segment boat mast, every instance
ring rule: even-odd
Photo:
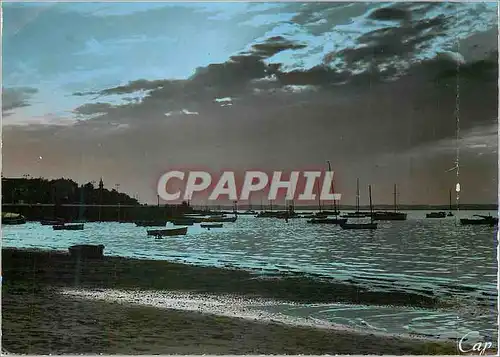
[[[337,209],[336,200],[334,196],[333,201],[333,208],[335,216],[337,217]],[[332,175],[331,188],[332,194],[335,194],[335,188],[333,182],[333,177]],[[329,172],[332,172],[331,168],[331,164],[329,160],[327,162],[328,164]]]
[[[398,185],[394,184],[394,194],[393,192],[394,198],[393,197],[394,202],[394,212],[397,212],[397,186]]]
[[[356,212],[359,212],[360,198],[359,180],[359,178],[357,178],[357,182],[356,205]]]
[[[372,200],[371,189],[371,185],[369,185],[369,195],[370,211],[371,223],[373,223],[373,209]]]
[[[322,211],[321,204],[320,192],[319,183],[320,182],[316,181],[317,190],[318,194],[318,204],[319,212],[321,212]]]
[[[449,190],[449,209],[451,213],[452,210],[452,192],[450,188]]]

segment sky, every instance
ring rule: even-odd
[[[362,182],[361,203],[367,203],[367,185],[372,185],[374,203],[392,203],[393,184],[398,184],[400,204],[448,204],[448,190],[461,183],[461,203],[496,203],[498,195],[498,51],[496,3],[353,2],[305,3],[221,3],[15,3],[3,2],[2,173],[5,177],[67,177],[81,183],[103,180],[107,188],[117,187],[144,202],[156,203],[156,184],[161,175],[173,168],[246,171],[251,169],[292,171],[325,166],[328,159],[335,173],[336,192],[342,193],[342,204],[355,204],[356,177]]]

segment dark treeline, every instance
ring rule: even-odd
[[[51,218],[61,218],[67,221],[85,220],[90,221],[117,221],[154,220],[177,216],[193,210],[185,201],[180,205],[171,205],[153,206],[141,205],[138,200],[116,190],[109,190],[104,188],[101,180],[96,188],[93,183],[79,184],[70,179],[62,179],[49,180],[41,178],[2,178],[2,211],[22,214],[29,220],[37,220]],[[98,206],[76,207],[66,206],[71,204],[100,205]],[[120,205],[117,207],[106,207],[106,205]]]
[[[42,178],[2,178],[2,203],[55,204],[100,204],[104,205],[111,204],[139,205],[137,199],[131,197],[124,193],[113,190],[105,189],[100,181],[100,187],[95,187],[93,183],[88,183],[80,185],[72,180],[62,178],[53,180],[49,180]]]

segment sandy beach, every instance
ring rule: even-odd
[[[348,331],[329,326],[312,326],[309,321],[282,321],[272,316],[254,316],[245,308],[227,310],[225,306],[248,306],[252,304],[271,303],[275,300],[316,303],[347,302],[417,306],[435,306],[441,303],[435,299],[404,293],[371,293],[347,284],[324,282],[302,277],[261,280],[245,271],[200,267],[156,261],[106,257],[102,260],[74,261],[66,254],[55,252],[2,249],[3,272],[2,309],[3,348],[10,353],[63,353],[145,354],[457,354],[455,342],[442,342]]]

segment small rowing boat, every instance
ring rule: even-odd
[[[200,225],[203,228],[209,228],[207,229],[214,228],[222,228],[223,226],[223,224],[221,223],[205,223]]]
[[[440,211],[442,212],[434,212],[428,213],[426,214],[426,218],[445,218],[446,216],[446,212]]]
[[[149,230],[147,231],[147,235],[151,235],[157,237],[169,236],[186,235],[188,230],[188,227],[184,227],[180,228],[163,229],[155,230]]]
[[[60,224],[56,225],[53,225],[53,230],[83,230],[84,228],[84,224]]]
[[[136,226],[144,227],[155,226],[166,226],[167,222],[168,221],[139,221],[135,222]]]

